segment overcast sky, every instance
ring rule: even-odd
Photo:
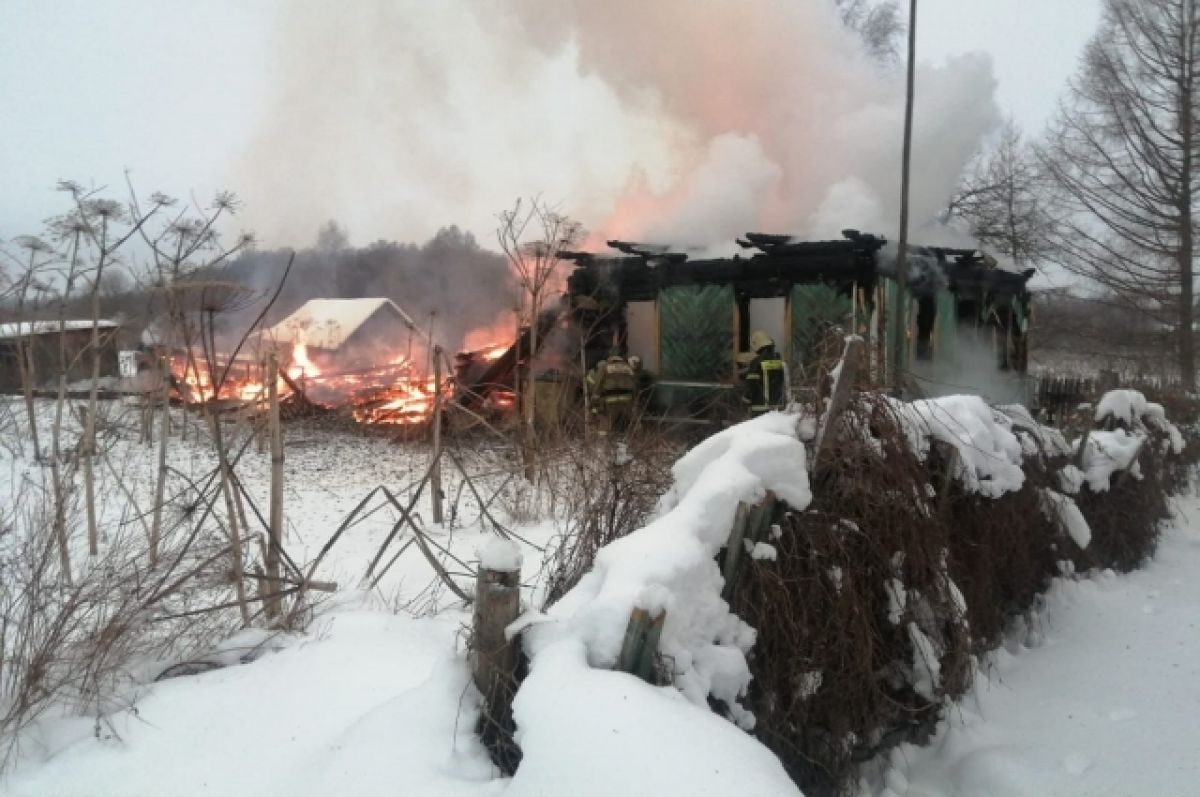
[[[129,168],[139,190],[208,196],[219,186],[239,190],[233,164],[246,156],[280,69],[273,32],[287,4],[279,0],[204,0],[0,0],[0,104],[5,121],[0,127],[0,240],[39,230],[40,221],[64,206],[52,188],[60,176],[108,186],[123,194],[123,170]],[[1033,134],[1043,125],[1097,20],[1099,0],[920,0],[918,58],[938,63],[955,54],[982,50],[992,57],[999,105]],[[444,222],[471,225],[470,220],[447,218]]]

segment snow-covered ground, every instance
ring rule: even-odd
[[[947,797],[951,795],[985,795],[989,797],[1066,796],[1177,797],[1200,794],[1200,499],[1188,498],[1179,501],[1180,523],[1165,534],[1154,560],[1132,574],[1098,573],[1087,579],[1056,581],[1037,620],[992,657],[971,693],[949,713],[928,747],[907,746],[893,752],[885,788],[870,790],[882,797]]]
[[[250,662],[140,686],[132,707],[105,718],[47,718],[25,735],[17,765],[0,780],[0,795],[31,795],[356,794],[652,795],[796,794],[776,758],[753,738],[673,687],[653,687],[629,675],[591,666],[599,648],[587,633],[598,613],[626,616],[626,600],[668,600],[670,596],[633,593],[644,572],[664,570],[663,551],[644,561],[609,559],[585,588],[607,597],[557,631],[543,630],[529,678],[514,707],[526,758],[515,778],[502,778],[473,734],[477,696],[470,684],[462,634],[471,617],[447,598],[422,597],[433,573],[412,548],[376,593],[358,592],[359,579],[396,515],[382,509],[346,534],[319,575],[344,586],[304,634],[271,637],[247,631],[225,644],[224,661],[255,650]],[[976,688],[947,717],[930,746],[905,746],[863,791],[878,797],[953,795],[1180,795],[1200,793],[1200,565],[1200,499],[1181,499],[1179,524],[1167,532],[1154,562],[1128,576],[1101,574],[1056,582],[1035,622],[985,664]],[[351,508],[375,485],[411,486],[425,470],[423,451],[389,442],[290,425],[287,461],[288,550],[300,562],[309,561]],[[731,505],[761,480],[779,477],[804,450],[773,436],[770,419],[758,428],[779,456],[748,471],[737,446],[711,442],[689,461],[725,462],[726,484],[702,483],[686,468],[677,471],[676,511],[696,527],[720,527],[706,498],[725,491]],[[112,451],[113,471],[128,475],[135,496],[146,497],[152,478],[154,453],[126,433]],[[460,521],[430,533],[467,563],[492,535],[481,528],[475,508],[464,498]],[[182,472],[198,478],[212,466],[203,442],[173,443],[172,460]],[[664,636],[697,662],[729,659],[739,643],[735,633],[725,646],[696,647],[677,627]],[[239,470],[252,494],[265,498],[268,457],[251,450]],[[38,466],[8,454],[3,489],[35,476]],[[109,490],[104,517],[121,523],[124,498]],[[541,554],[527,547],[521,581],[533,583]],[[552,531],[546,523],[517,529],[534,543],[545,543]],[[724,624],[719,611],[669,613]],[[473,460],[480,472],[499,464],[498,453]],[[704,574],[683,569],[674,576],[692,583]],[[711,551],[698,547],[691,559],[711,562]],[[398,609],[414,597],[421,612]]]

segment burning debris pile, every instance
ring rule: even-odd
[[[277,390],[282,400],[300,403],[311,409],[345,412],[357,422],[368,424],[419,424],[429,420],[434,405],[435,379],[419,375],[411,362],[402,357],[373,367],[348,371],[325,371],[311,361],[304,343],[292,346],[288,360],[280,369]],[[250,360],[214,361],[212,370],[217,378],[213,380],[208,367],[183,353],[177,353],[171,358],[172,386],[175,398],[188,406],[216,401],[231,406],[259,405],[267,401],[269,377],[264,363]],[[213,381],[219,382],[220,388],[214,394]]]
[[[287,318],[255,336],[259,357],[202,353],[193,349],[176,350],[170,357],[172,398],[186,405],[219,404],[225,407],[255,407],[266,403],[270,378],[265,354],[273,351],[279,355],[277,394],[297,411],[340,413],[360,424],[387,426],[423,425],[433,418],[439,389],[445,402],[469,396],[474,411],[492,414],[510,412],[515,406],[513,371],[517,360],[512,343],[491,341],[498,329],[478,329],[466,339],[480,348],[459,353],[453,365],[405,312],[387,299],[325,300],[312,300]]]

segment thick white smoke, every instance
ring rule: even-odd
[[[261,135],[233,177],[246,197],[252,224],[272,244],[305,241],[326,218],[338,218],[360,238],[424,239],[442,224],[458,223],[488,241],[496,213],[521,195],[539,194],[593,230],[593,241],[617,237],[704,246],[753,229],[828,238],[847,226],[892,235],[898,219],[899,157],[903,102],[902,74],[883,74],[839,23],[829,0],[476,0],[380,0],[339,5],[314,1],[288,3],[280,23],[278,89]],[[998,119],[988,58],[973,56],[918,70],[912,220],[918,228],[942,208],[963,165]]]

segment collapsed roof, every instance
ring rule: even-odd
[[[619,241],[607,242],[619,255],[578,252],[563,252],[561,258],[576,263],[577,269],[568,279],[571,294],[601,296],[614,292],[623,300],[652,300],[660,288],[691,284],[736,284],[740,292],[757,299],[781,295],[792,283],[825,282],[833,284],[864,283],[895,274],[895,253],[881,236],[844,229],[842,240],[800,241],[791,236],[749,233],[737,242],[748,254],[722,258],[689,259],[689,254],[658,245]],[[982,291],[995,295],[1024,296],[1032,270],[1018,273],[999,268],[994,258],[978,250],[937,247],[909,246],[907,282],[913,293],[928,293],[945,287],[953,291]]]

